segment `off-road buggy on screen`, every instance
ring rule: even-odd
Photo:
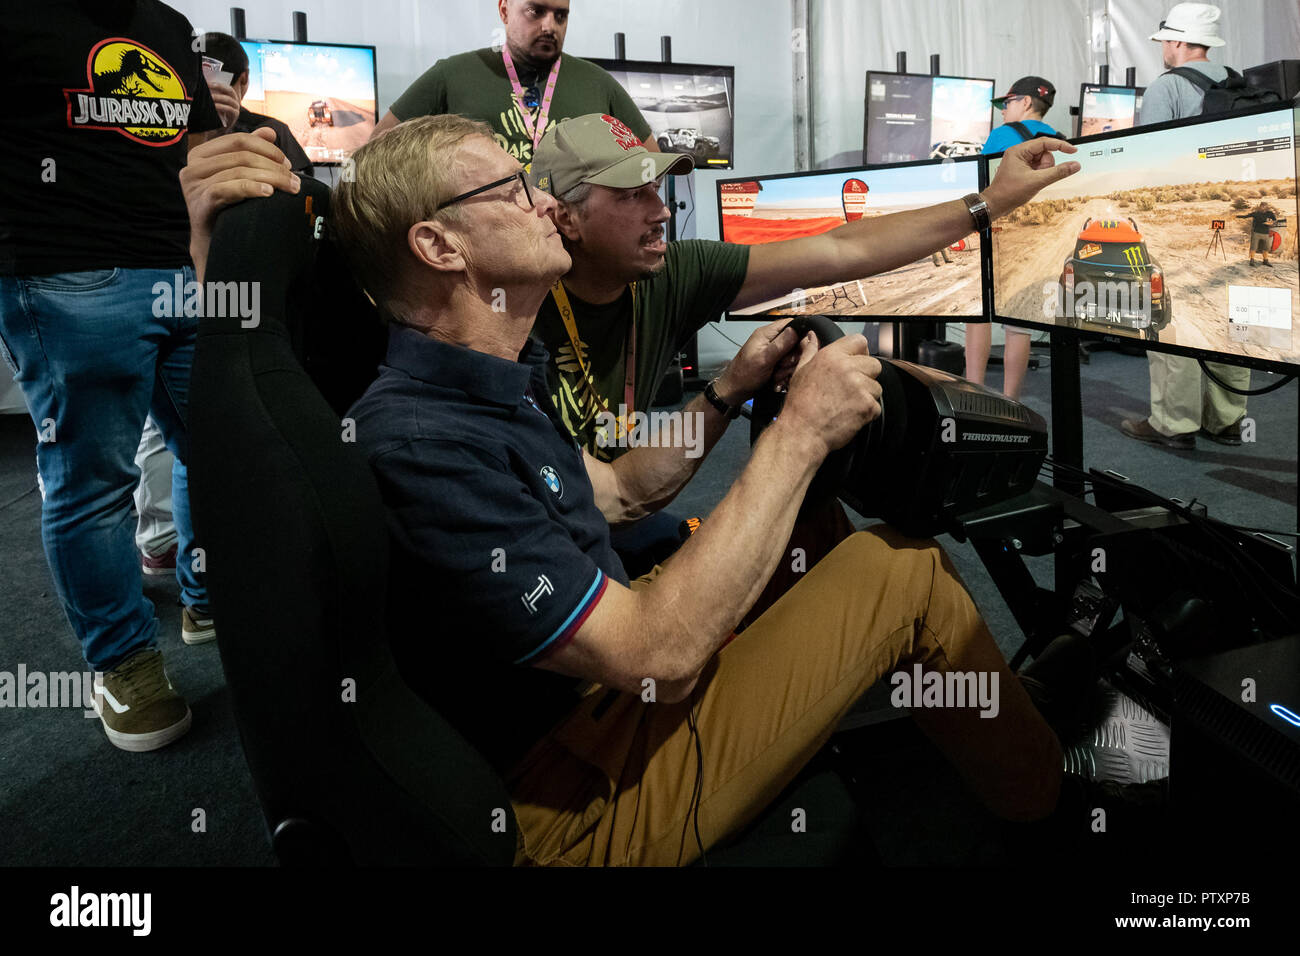
[[[662,152],[684,152],[692,154],[695,159],[705,159],[718,156],[720,148],[720,139],[716,137],[704,136],[700,130],[693,128],[670,128],[662,131],[657,135],[657,142]]]
[[[307,113],[310,128],[321,124],[330,126],[334,126],[334,121],[332,111],[325,100],[317,100],[312,102],[308,108]]]
[[[929,159],[953,159],[977,155],[982,152],[982,143],[956,140],[936,143],[932,145]]]

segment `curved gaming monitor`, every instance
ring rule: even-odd
[[[993,225],[991,237],[993,304],[996,319],[1027,328],[1074,328],[1086,336],[1130,340],[1152,349],[1286,373],[1300,372],[1300,271],[1297,260],[1297,182],[1300,166],[1295,140],[1296,112],[1291,106],[1271,106],[1221,117],[1207,117],[1100,135],[1076,141],[1082,171],[1044,189],[1035,199]],[[1264,251],[1251,253],[1251,233],[1260,232]],[[990,178],[1002,159],[989,158]]]
[[[720,180],[717,184],[722,240],[751,245],[821,234],[865,217],[881,216],[958,199],[981,188],[981,159],[974,157],[963,159]],[[787,296],[727,314],[732,318],[768,316],[824,315],[836,319],[896,321],[902,319],[964,321],[983,321],[983,287],[979,234],[973,233],[941,252],[880,275],[838,283],[832,286],[792,290]]]

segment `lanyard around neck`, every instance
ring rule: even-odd
[[[560,57],[557,56],[549,75],[537,118],[536,127],[531,113],[524,104],[524,91],[507,45],[502,45],[502,53],[505,66],[512,85],[514,97],[528,136],[535,151],[546,130],[549,113],[561,63]]]
[[[602,411],[610,412],[607,401],[601,396],[581,351],[573,310],[562,281],[558,279],[551,290],[579,367],[586,379],[593,395],[602,407]],[[627,334],[625,366],[625,409],[628,416],[635,410],[634,395],[636,337],[635,332],[636,288],[634,283],[630,285],[633,301],[633,315]],[[621,425],[626,430],[626,422]]]

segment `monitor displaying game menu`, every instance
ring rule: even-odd
[[[312,162],[319,165],[338,164],[369,139],[378,121],[376,59],[374,46],[245,40],[240,41],[249,59],[249,88],[242,105],[248,110],[276,118],[287,125]]]
[[[652,136],[662,151],[689,154],[699,169],[733,169],[735,100],[734,67],[589,58],[591,62],[608,71],[628,93],[650,127]]]
[[[864,128],[864,163],[871,165],[977,155],[992,130],[994,81],[987,79],[867,71],[866,77],[866,98]]]
[[[1027,327],[1070,327],[1090,334],[1131,338],[1152,348],[1267,369],[1295,372],[1300,365],[1300,341],[1294,324],[1300,313],[1300,269],[1297,262],[1297,177],[1300,172],[1295,140],[1296,112],[1290,107],[1268,107],[1223,118],[1200,118],[1094,137],[1077,142],[1080,172],[1043,189],[1034,200],[995,223],[991,234],[993,305],[996,318]],[[991,177],[1002,160],[989,159]]]
[[[1138,120],[1144,88],[1137,88],[1086,83],[1081,86],[1079,111],[1080,127],[1079,136],[1087,136],[1133,128]]]
[[[818,235],[864,218],[882,216],[954,200],[980,189],[980,158],[774,175],[721,181],[717,183],[722,240],[750,245]],[[830,286],[797,289],[780,298],[729,313],[731,317],[821,314],[836,318],[873,319],[980,319],[982,315],[982,278],[979,236],[974,232],[945,249],[884,274],[840,282]]]

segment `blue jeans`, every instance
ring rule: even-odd
[[[187,406],[198,318],[155,316],[154,283],[167,283],[167,306],[178,271],[184,283],[195,279],[193,269],[111,269],[26,277],[0,277],[0,355],[12,369],[37,430],[37,461],[45,492],[42,514],[42,538],[58,594],[89,666],[106,671],[138,650],[155,648],[158,623],[152,603],[143,596],[140,557],[135,545],[131,501],[140,476],[134,460],[147,412],[152,414],[174,456],[172,499],[178,538],[177,577],[184,603],[207,615],[207,598],[200,573],[193,571],[194,547],[185,462],[188,457]]]

